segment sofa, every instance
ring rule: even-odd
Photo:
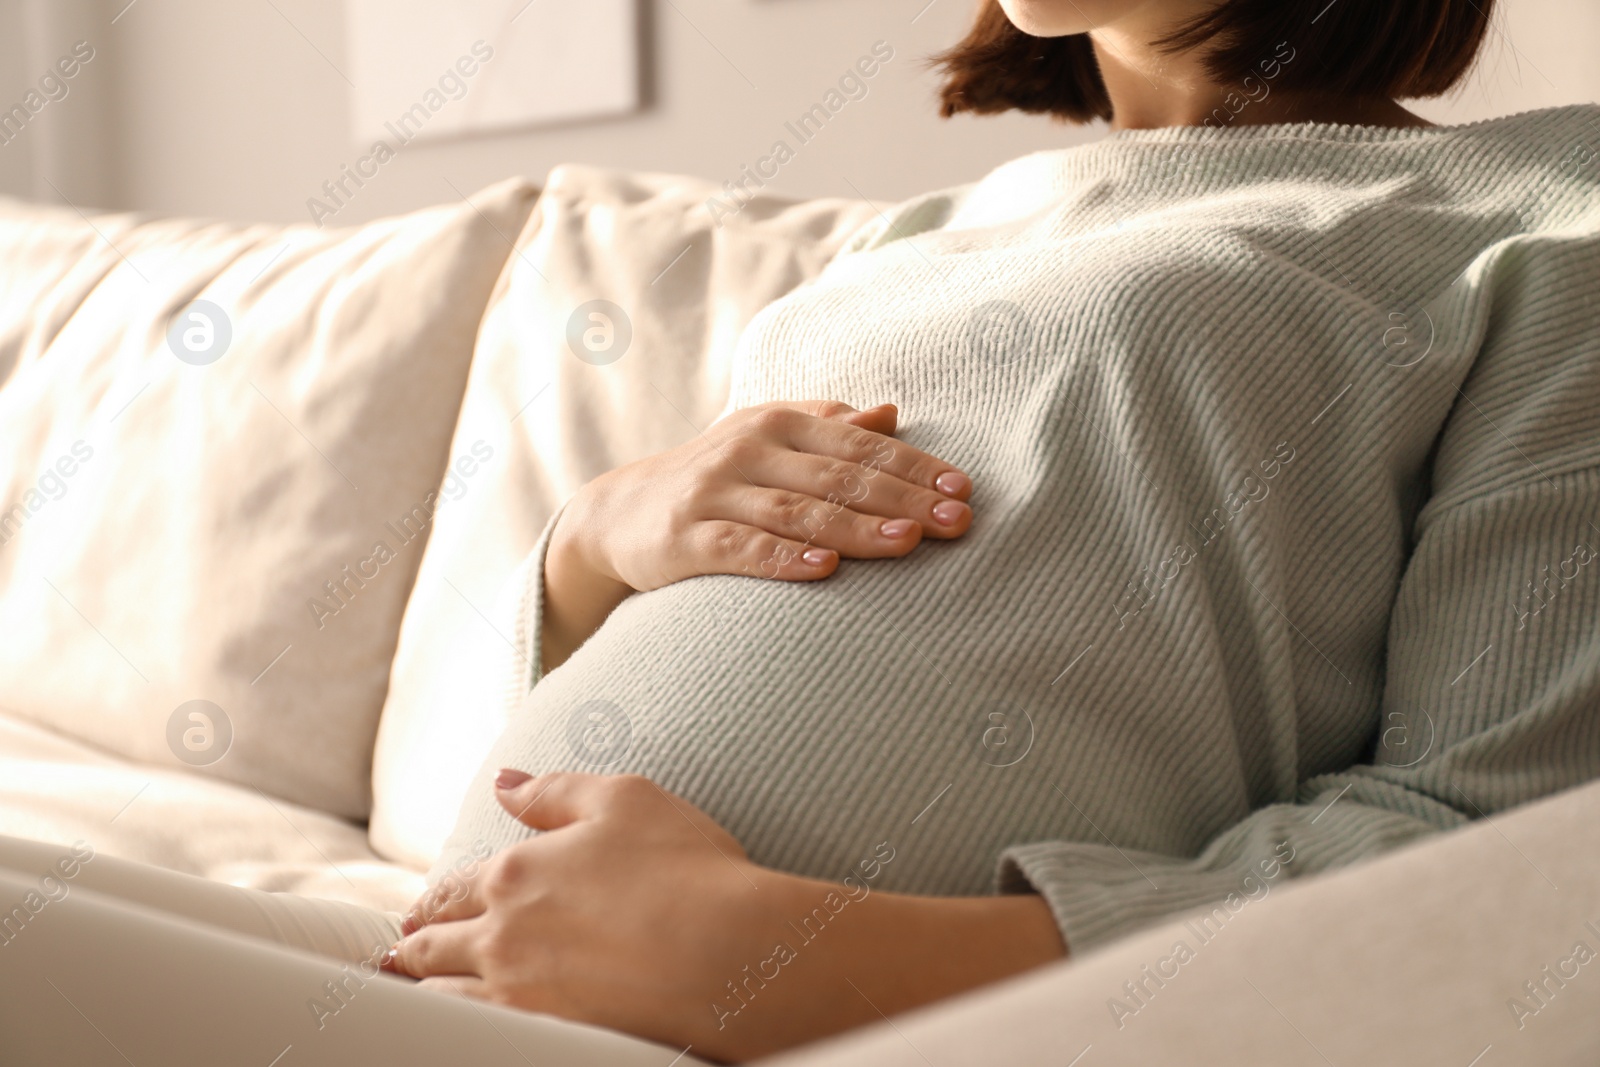
[[[690,439],[722,411],[736,338],[758,310],[811,277],[881,206],[861,201],[756,197],[730,216],[705,210],[717,186],[683,177],[563,165],[538,186],[515,179],[407,216],[342,229],[160,219],[0,201],[0,764],[0,834],[68,843],[244,886],[402,909],[419,894],[470,780],[503,725],[518,567],[560,502],[599,472]],[[1274,889],[1183,970],[1167,975],[1181,920],[1049,969],[784,1058],[796,1064],[976,1063],[1595,1064],[1600,1058],[1600,973],[1574,947],[1600,951],[1600,793],[1593,785],[1345,871]]]

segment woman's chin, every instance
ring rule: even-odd
[[[1094,25],[1088,17],[1072,5],[1060,3],[1055,0],[1000,0],[1000,5],[1013,25],[1024,33],[1036,37],[1060,37],[1088,32]]]
[[[1073,34],[1086,34],[1097,26],[1103,26],[1114,17],[1118,9],[1129,5],[1123,0],[1080,0],[1076,3],[1065,3],[1060,0],[1000,0],[1000,6],[1013,26],[1031,37],[1069,37]]]

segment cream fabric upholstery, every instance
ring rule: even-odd
[[[0,709],[136,760],[180,768],[185,732],[203,749],[206,726],[174,712],[192,700],[210,701],[213,753],[232,729],[223,757],[192,769],[333,814],[360,819],[368,813],[370,755],[401,615],[415,574],[482,311],[536,194],[524,181],[508,181],[472,200],[344,231],[169,221],[0,204],[0,425]],[[168,345],[172,317],[197,297],[215,304],[213,338],[232,333],[226,351],[207,364]]]
[[[743,327],[761,308],[816,274],[853,231],[877,216],[878,208],[862,201],[816,200],[799,203],[761,196],[717,227],[704,203],[718,188],[692,178],[563,165],[552,172],[486,315],[450,454],[457,464],[404,621],[375,754],[372,841],[379,853],[421,867],[431,863],[453,824],[465,788],[503,726],[500,692],[505,680],[515,583],[508,582],[554,509],[579,486],[607,469],[679,444],[716,419],[726,396],[730,358]],[[579,335],[593,324],[584,305],[599,299],[616,305],[613,339],[631,332],[631,342],[611,362],[579,358],[568,344],[569,327],[577,317]]]
[[[404,911],[423,891],[422,874],[381,860],[367,848],[365,830],[347,821],[243,786],[112,756],[37,726],[0,715],[0,836],[63,844],[85,841],[98,853],[253,888],[341,900],[388,911]]]
[[[1600,862],[1600,782],[1342,871],[1272,889],[1196,933],[1200,919],[1176,921],[1068,962],[795,1055],[762,1061],[776,1067],[924,1067],[931,1064],[1005,1064],[1014,1067],[1146,1067],[1170,1064],[1236,1064],[1245,1067],[1413,1067],[1424,1064],[1590,1067],[1600,1059]],[[1192,950],[1186,963],[1174,949],[1181,940]],[[1530,982],[1543,991],[1536,1000],[1524,985]],[[1124,983],[1143,987],[1136,1000]]]

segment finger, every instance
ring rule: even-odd
[[[779,428],[785,435],[785,442],[796,451],[838,459],[888,473],[911,484],[938,491],[951,498],[964,501],[970,497],[971,481],[964,473],[945,461],[888,436],[830,419],[783,419],[784,425]]]
[[[834,399],[812,399],[810,400],[776,400],[753,406],[749,411],[780,410],[796,412],[817,418],[840,418],[862,413],[862,409],[858,409],[846,402]]]
[[[738,575],[785,581],[813,581],[828,577],[838,568],[839,554],[830,548],[807,544],[798,537],[786,537],[750,523],[727,519],[699,521],[690,531],[688,543],[696,561],[696,573]],[[736,502],[720,505],[721,510],[734,512],[739,506]],[[737,497],[737,492],[728,494],[730,501]]]
[[[458,976],[442,976],[426,978],[416,984],[419,988],[458,998],[468,998],[483,1001],[492,1001],[487,981],[475,976],[460,975]]]
[[[886,519],[910,519],[920,524],[924,536],[947,539],[963,536],[972,524],[971,506],[935,490],[913,484],[881,470],[810,453],[777,450],[761,454],[746,471],[756,484],[781,492],[765,503],[770,509],[800,512],[799,525],[780,529],[761,522],[763,528],[802,537],[812,543],[836,549],[844,555],[863,559],[904,553],[859,551],[882,539],[880,528]],[[796,498],[799,494],[822,501],[824,507],[799,508]],[[849,514],[868,517],[862,522],[845,522]],[[848,515],[840,515],[839,508],[849,508]]]
[[[435,886],[421,896],[403,918],[401,924],[401,935],[408,935],[424,926],[438,922],[450,922],[475,917],[487,910],[474,878],[453,869],[445,874]]]
[[[898,411],[895,405],[886,403],[871,408],[859,410],[842,401],[832,400],[776,401],[759,407],[795,412],[817,418],[837,421],[861,427],[886,436],[893,436],[897,426]]]
[[[800,492],[740,485],[725,487],[710,504],[716,513],[732,521],[770,534],[782,540],[803,541],[817,548],[830,549],[843,557],[871,559],[905,556],[920,542],[922,529],[918,521],[901,517],[891,518],[858,512],[844,505],[836,496],[825,501]],[[964,509],[967,505],[946,501]]]
[[[898,412],[893,404],[882,404],[870,409],[849,412],[829,417],[836,420],[886,436],[892,437],[897,430]]]
[[[477,951],[479,919],[427,926],[399,941],[384,958],[383,969],[416,979],[442,975],[476,975],[482,973]]]
[[[495,782],[496,798],[507,812],[526,826],[543,831],[555,830],[578,821],[600,817],[615,799],[615,781],[622,776],[572,772],[554,772],[532,777],[522,771],[508,768],[501,771]]]

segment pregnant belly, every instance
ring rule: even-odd
[[[924,893],[970,894],[990,891],[999,852],[1009,844],[1091,833],[1055,784],[1073,779],[1077,762],[1108,758],[1107,745],[1079,736],[1068,702],[1042,699],[1071,646],[1070,627],[1023,628],[973,612],[949,549],[928,545],[909,561],[846,564],[830,581],[802,585],[732,577],[697,578],[632,598],[566,664],[540,681],[490,760],[535,771],[559,769],[643,774],[704,810],[733,833],[759,863],[817,877],[840,879],[866,855],[894,850],[880,887]],[[1150,793],[1130,774],[1126,816]]]

